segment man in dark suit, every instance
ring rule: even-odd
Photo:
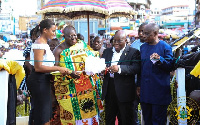
[[[109,48],[104,50],[102,57],[103,58],[105,58],[105,62],[111,62],[107,64],[107,71],[104,77],[102,91],[102,100],[106,99],[105,100],[105,111],[106,125],[115,125],[115,119],[117,115],[119,122],[119,124],[126,125],[133,125],[134,123],[133,117],[134,113],[134,106],[133,102],[135,97],[135,74],[139,73],[140,71],[140,62],[137,60],[140,60],[140,52],[136,49],[132,48],[127,45],[126,44],[126,36],[125,31],[121,30],[116,32],[114,37],[113,44],[113,48]]]

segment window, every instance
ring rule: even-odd
[[[115,23],[119,22],[119,18],[117,17],[115,18],[111,18],[111,20],[110,21],[114,23]]]

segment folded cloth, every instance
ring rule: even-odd
[[[0,70],[4,69],[5,70],[10,74],[15,75],[16,83],[18,89],[22,81],[25,76],[25,72],[23,66],[22,66],[15,61],[0,59]]]
[[[190,74],[196,76],[194,77],[198,77],[198,75],[200,79],[200,61],[199,61],[192,71],[191,70]]]

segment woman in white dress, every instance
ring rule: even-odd
[[[47,19],[41,21],[39,25],[35,28],[34,34],[36,37],[38,33],[40,33],[39,37],[36,40],[32,45],[30,55],[30,59],[36,61],[31,61],[31,63],[34,67],[28,79],[28,85],[27,85],[31,93],[31,95],[34,101],[34,111],[33,115],[34,125],[49,125],[52,112],[51,109],[52,111],[51,103],[52,105],[51,98],[51,94],[50,79],[51,77],[50,72],[59,71],[61,74],[66,75],[70,75],[72,72],[68,69],[64,67],[54,66],[55,57],[54,56],[50,49],[49,44],[48,46],[47,42],[49,39],[53,39],[55,36],[55,32],[56,28],[55,24],[51,20]]]

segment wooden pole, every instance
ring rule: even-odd
[[[39,1],[41,2],[41,9],[44,5],[44,0]],[[45,14],[41,14],[41,16],[42,20],[43,20],[45,16],[43,15]]]
[[[88,44],[90,47],[90,33],[89,20],[89,12],[87,15],[87,19],[88,31]]]

